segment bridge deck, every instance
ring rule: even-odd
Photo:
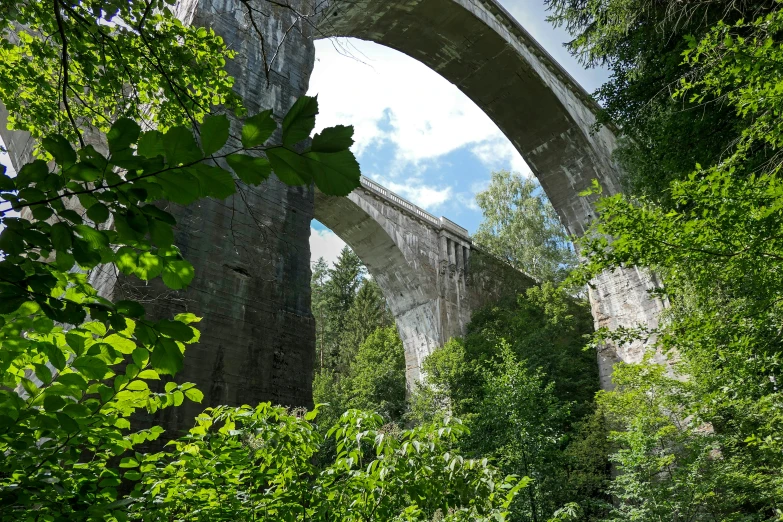
[[[471,242],[470,236],[467,230],[448,219],[444,217],[439,218],[388,189],[364,176],[361,176],[361,186],[375,195],[387,202],[401,209],[414,217],[422,220],[428,223],[436,229],[447,229],[452,233],[465,240]]]

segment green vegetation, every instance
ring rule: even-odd
[[[663,283],[659,293],[670,304],[657,331],[599,332],[598,341],[626,342],[649,338],[671,359],[669,369],[649,363],[614,368],[615,390],[598,395],[609,422],[612,459],[619,471],[609,490],[618,500],[610,520],[770,521],[783,519],[781,460],[781,323],[780,240],[783,223],[780,174],[781,96],[783,13],[778,2],[651,2],[635,1],[575,2],[554,0],[555,16],[574,32],[572,48],[588,60],[608,63],[615,75],[599,93],[607,104],[609,118],[622,128],[627,142],[617,157],[628,173],[631,195],[605,198],[599,202],[600,218],[580,245],[588,262],[576,275],[581,283],[603,270],[621,266],[643,266],[658,273]]]
[[[425,360],[424,370],[428,377],[427,385],[420,385],[412,401],[411,417],[417,421],[436,419],[448,412],[461,417],[470,431],[462,446],[466,454],[490,457],[506,472],[531,477],[532,481],[512,505],[512,520],[548,520],[567,505],[578,514],[579,520],[599,520],[609,501],[604,492],[608,481],[607,453],[601,419],[592,402],[598,387],[597,365],[593,353],[583,351],[586,336],[593,330],[588,308],[551,284],[539,288],[532,288],[512,306],[498,306],[475,314],[465,340],[453,340]]]
[[[483,221],[474,237],[474,241],[502,260],[540,281],[551,281],[560,282],[577,263],[577,258],[567,234],[552,206],[548,201],[539,183],[533,178],[527,178],[517,173],[499,171],[493,173],[489,186],[476,196],[476,201],[483,214]]]

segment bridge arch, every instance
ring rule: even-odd
[[[425,357],[452,337],[464,334],[472,310],[486,302],[497,298],[504,288],[522,289],[533,285],[532,279],[475,249],[466,230],[445,218],[438,218],[367,178],[362,178],[360,187],[346,197],[327,196],[317,191],[315,196],[314,217],[330,229],[356,253],[380,287],[393,315],[405,349],[407,381],[413,385],[420,377],[420,369]]]
[[[597,178],[606,194],[620,193],[619,169],[611,159],[617,140],[611,129],[604,127],[593,133],[598,105],[496,0],[330,0],[318,23],[317,37],[352,37],[372,41],[399,51],[423,63],[455,85],[492,119],[530,166],[569,233],[577,237],[584,234],[594,214],[592,199],[578,196]],[[644,272],[634,269],[625,269],[601,275],[589,291],[596,327],[630,326],[640,323],[655,327],[662,304],[649,298],[648,292],[655,284]],[[619,360],[633,362],[641,359],[645,346],[633,345],[618,349],[607,345],[599,354],[602,386],[610,387],[611,366]]]

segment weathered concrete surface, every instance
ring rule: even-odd
[[[418,381],[424,358],[451,338],[463,335],[472,311],[507,294],[532,286],[535,282],[524,274],[475,249],[466,230],[445,218],[438,218],[370,180],[363,178],[361,187],[346,197],[333,197],[317,192],[315,200],[315,218],[335,232],[358,255],[381,288],[394,317],[405,348],[407,378],[409,385]]]
[[[184,368],[176,380],[196,382],[205,394],[205,404],[163,411],[174,416],[163,420],[170,429],[189,428],[195,415],[206,405],[227,404],[254,404],[268,400],[285,405],[312,405],[311,385],[315,343],[314,323],[310,309],[309,234],[314,194],[309,187],[290,188],[273,178],[258,188],[245,187],[226,201],[204,200],[190,207],[170,209],[178,220],[175,242],[195,268],[196,277],[188,290],[178,297],[181,303],[163,304],[156,312],[167,316],[181,308],[203,316],[201,342],[187,351]],[[299,96],[305,94],[315,58],[309,25],[300,23],[284,36],[295,20],[292,11],[260,2],[255,7],[268,16],[255,13],[255,25],[263,32],[267,53],[282,43],[268,79],[264,73],[264,60],[259,39],[242,3],[236,0],[180,0],[177,14],[187,23],[213,28],[227,43],[239,55],[226,67],[235,80],[234,89],[243,99],[249,115],[271,107],[280,119]],[[307,1],[291,1],[294,6],[307,9]],[[236,124],[232,136],[240,135]]]
[[[612,162],[611,155],[616,146],[615,136],[608,127],[591,134],[596,106],[585,92],[495,0],[331,0],[319,29],[319,36],[347,36],[370,40],[396,49],[424,63],[450,81],[469,97],[496,123],[529,164],[569,232],[578,237],[584,233],[594,215],[592,200],[577,195],[598,178],[606,195],[620,192],[617,166]],[[590,292],[596,326],[657,325],[657,311],[664,305],[648,298],[647,290],[655,287],[653,282],[639,270],[625,270],[600,276],[595,282],[599,290]],[[599,356],[603,386],[610,386],[611,366],[616,360],[639,361],[640,347],[617,348],[608,345]]]

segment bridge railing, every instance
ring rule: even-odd
[[[470,241],[470,237],[467,230],[448,219],[444,217],[439,218],[405,199],[379,184],[363,176],[360,179],[362,186],[386,200],[406,210],[415,216],[427,222],[438,229],[444,228],[465,239]]]

